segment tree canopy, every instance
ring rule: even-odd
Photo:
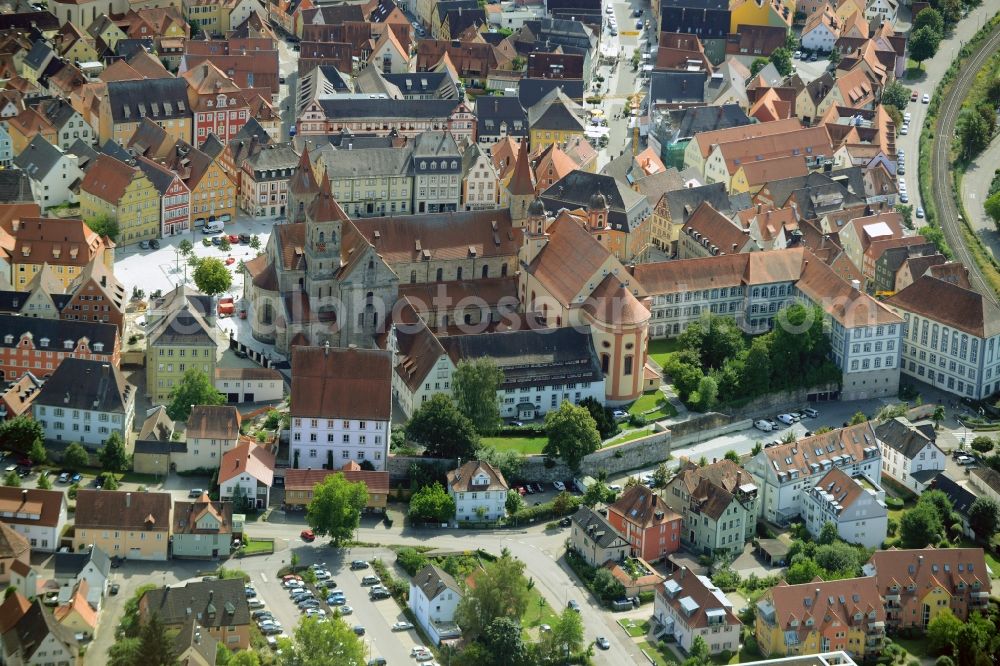
[[[307,522],[316,533],[328,535],[336,546],[352,538],[359,525],[361,511],[368,503],[368,491],[364,482],[350,482],[339,472],[330,475],[314,487],[313,497],[308,506],[306,516]]]
[[[581,462],[585,456],[597,450],[600,446],[601,442],[595,421],[586,408],[564,401],[558,409],[546,413],[545,426],[548,439],[543,450],[547,456],[561,458],[573,471],[578,470]]]
[[[68,468],[77,471],[89,466],[89,455],[86,449],[82,445],[77,442],[71,442],[67,447],[63,454],[63,464]]]
[[[472,456],[479,442],[477,431],[472,421],[463,414],[448,395],[441,393],[432,396],[417,409],[406,426],[406,438],[425,445],[427,456],[443,458],[468,458]]]
[[[173,421],[186,421],[190,415],[191,407],[195,405],[222,405],[226,403],[226,397],[215,388],[212,381],[206,373],[192,366],[186,370],[180,381],[169,394],[169,404],[167,408],[167,414]]]
[[[455,517],[455,503],[453,499],[440,483],[436,482],[420,489],[411,497],[409,508],[409,515],[412,520],[424,522],[447,523]]]
[[[469,589],[459,603],[455,615],[456,621],[462,629],[465,637],[476,639],[498,618],[520,619],[527,608],[530,596],[528,582],[524,575],[525,563],[511,555],[508,550],[504,549],[500,558],[492,562],[487,563],[475,574],[475,586]]]
[[[968,517],[970,526],[975,533],[978,540],[983,543],[989,543],[992,538],[1000,529],[1000,505],[990,497],[978,497],[969,508]]]
[[[943,35],[944,29],[944,21],[941,13],[931,7],[928,7],[919,12],[914,19],[912,27],[913,30],[918,30],[925,27],[929,27],[935,33],[939,35]]]
[[[193,274],[193,278],[198,290],[207,295],[214,296],[228,291],[232,283],[232,275],[226,265],[219,259],[212,257],[206,257],[199,260]]]
[[[893,106],[900,110],[905,109],[910,100],[911,90],[898,81],[894,80],[886,85],[882,93],[882,104]]]
[[[903,513],[900,519],[900,537],[903,548],[922,548],[936,542],[942,530],[942,523],[936,510],[931,504],[919,502],[916,506]]]
[[[457,409],[471,421],[477,432],[484,435],[494,434],[500,425],[499,400],[497,391],[504,378],[503,372],[491,358],[480,358],[472,361],[460,361],[452,379],[452,389]]]
[[[923,61],[930,59],[936,54],[941,40],[941,34],[937,32],[930,26],[925,26],[912,32],[909,41],[909,47],[910,57],[922,66]]]
[[[114,431],[105,442],[104,446],[98,450],[98,457],[103,470],[109,472],[123,472],[128,470],[131,466],[131,462],[120,434]]]
[[[301,620],[295,630],[291,640],[281,641],[281,652],[277,662],[283,666],[327,666],[332,663],[344,666],[365,666],[365,648],[361,638],[356,635],[348,624],[337,615],[322,622],[312,617],[306,617]]]
[[[0,440],[5,446],[23,453],[27,453],[35,441],[43,439],[44,433],[41,424],[28,416],[21,415],[0,423]]]

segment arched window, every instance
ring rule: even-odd
[[[410,277],[410,284],[415,284],[417,279],[417,273],[415,270],[411,270]]]
[[[489,276],[489,265],[487,264],[482,267],[482,278],[488,278]]]
[[[325,233],[321,230],[318,235],[318,242],[322,244],[323,243],[325,243]]]
[[[463,271],[462,267],[458,267],[456,273],[456,280],[461,280],[463,276]]]
[[[436,279],[438,282],[443,281],[443,270],[442,268],[438,268],[436,272]]]
[[[610,355],[604,352],[601,356],[601,368],[603,373],[608,373],[610,365]]]
[[[633,355],[626,355],[624,358],[624,376],[631,376],[633,369]]]

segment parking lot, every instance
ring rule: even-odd
[[[351,627],[363,627],[367,658],[384,657],[390,664],[415,663],[410,654],[414,646],[423,645],[415,630],[393,632],[392,627],[394,623],[407,620],[394,599],[369,600],[370,586],[361,585],[364,575],[374,575],[372,568],[351,570],[349,564],[352,559],[371,559],[379,555],[388,563],[396,559],[392,552],[372,549],[331,550],[318,541],[311,544],[300,543],[293,547],[300,559],[300,566],[324,563],[333,577],[325,583],[329,591],[340,590],[344,593],[346,605],[352,608],[352,613],[343,618]],[[291,599],[275,572],[258,571],[251,573],[251,582],[260,600],[281,624],[287,634],[291,634],[304,614]],[[332,608],[321,598],[320,607],[332,615]]]

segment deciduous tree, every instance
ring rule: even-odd
[[[320,483],[314,487],[313,498],[308,505],[306,519],[311,528],[319,534],[327,534],[336,546],[352,538],[359,524],[361,511],[368,503],[368,493],[366,485],[362,482],[350,482],[339,472],[328,476]]]
[[[574,471],[578,470],[582,459],[599,448],[601,442],[596,423],[586,408],[573,405],[565,400],[557,410],[546,413],[545,426],[548,439],[543,451],[547,456],[560,458]]]
[[[477,431],[472,421],[463,414],[448,395],[441,393],[434,395],[417,409],[406,426],[407,439],[424,444],[428,456],[446,458],[468,458],[472,456],[479,442]]]
[[[445,523],[455,518],[455,502],[445,489],[440,483],[435,482],[420,489],[411,497],[409,508],[409,515],[412,520],[427,522]]]
[[[988,544],[992,538],[1000,529],[1000,506],[993,498],[983,497],[978,497],[969,508],[969,523],[979,541]]]
[[[21,415],[0,423],[0,441],[6,447],[25,453],[29,451],[34,442],[43,438],[44,432],[41,423],[24,415]]]
[[[98,215],[84,221],[86,225],[96,234],[103,237],[105,236],[109,238],[113,241],[117,241],[120,232],[120,228],[117,221],[108,217],[107,215]]]
[[[793,70],[793,66],[791,52],[784,46],[773,51],[769,60],[774,65],[778,72],[782,77],[788,76]]]
[[[199,261],[194,271],[193,277],[196,287],[203,293],[210,296],[218,295],[229,290],[232,283],[232,276],[227,266],[219,259],[212,257],[206,257]]]
[[[168,416],[175,421],[186,421],[193,405],[223,405],[226,401],[226,397],[216,390],[211,380],[206,373],[191,366],[185,373],[178,384],[169,394]]]
[[[98,451],[98,457],[103,470],[109,472],[123,472],[128,470],[131,466],[129,454],[127,454],[123,440],[118,432],[113,432],[105,442],[104,446]]]
[[[900,520],[900,539],[904,548],[922,548],[932,543],[936,543],[942,530],[942,523],[934,506],[928,503],[918,503],[914,508],[904,512]]]
[[[333,617],[321,622],[316,618],[307,617],[300,621],[294,632],[292,639],[285,644],[278,658],[278,663],[284,666],[326,666],[333,664],[348,666],[365,666],[365,648],[360,637],[356,635],[345,621],[339,617]]]
[[[79,470],[89,466],[89,455],[85,448],[77,442],[71,442],[63,454],[63,464],[68,468],[74,470]]]
[[[941,38],[940,33],[935,32],[931,27],[927,26],[911,32],[909,44],[910,57],[917,62],[921,68],[924,61],[933,57],[937,52]]]
[[[459,363],[452,380],[452,390],[458,410],[468,418],[479,433],[485,435],[493,434],[500,427],[499,400],[496,393],[504,377],[503,372],[491,358],[480,358],[473,361],[463,361]]]
[[[962,146],[963,155],[966,160],[972,159],[981,152],[989,143],[992,137],[992,129],[989,122],[977,113],[970,113],[965,118],[959,129],[959,139]]]
[[[34,441],[28,453],[28,458],[36,465],[44,464],[48,459],[48,453],[44,446],[42,439],[39,438]]]
[[[929,7],[920,11],[916,16],[913,23],[912,29],[915,30],[926,27],[930,27],[936,34],[943,36],[944,28],[944,21],[942,15],[935,9]]]
[[[477,639],[495,619],[502,617],[517,620],[523,616],[527,608],[530,598],[528,582],[524,575],[525,563],[511,555],[505,547],[500,558],[493,562],[485,564],[482,569],[475,573],[475,586],[469,589],[458,605],[455,615],[456,621],[463,630],[465,638]]]
[[[1000,230],[1000,192],[996,192],[985,200],[984,205],[984,210],[993,220]]]
[[[953,650],[963,622],[956,618],[950,609],[944,608],[928,623],[926,635],[929,649],[933,652],[938,653]]]
[[[837,527],[833,522],[829,521],[822,526],[817,542],[820,544],[831,544],[835,542],[839,536]]]

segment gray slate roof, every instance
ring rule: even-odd
[[[705,84],[708,77],[707,72],[701,71],[694,72],[680,71],[653,71],[650,80],[650,90],[649,99],[652,104],[687,102],[700,102],[705,100]]]
[[[112,81],[107,84],[107,99],[110,107],[114,123],[139,123],[144,116],[159,121],[184,118],[190,116],[187,93],[187,81],[182,78],[169,78],[167,79],[144,79],[132,81]]]
[[[4,343],[4,338],[0,335],[0,346],[10,348],[17,344],[21,335],[29,332],[38,345],[42,338],[48,338],[50,348],[61,348],[63,341],[70,340],[77,341],[85,337],[89,339],[91,351],[96,343],[104,343],[104,354],[111,354],[117,334],[117,327],[112,324],[66,320],[43,319],[13,315],[0,315],[0,331],[13,334],[13,344]]]
[[[26,173],[29,178],[36,181],[44,179],[59,162],[63,155],[61,150],[51,144],[38,133],[20,154],[15,157],[13,161],[14,165]]]
[[[445,72],[425,72],[413,73],[407,72],[405,73],[383,73],[382,77],[389,83],[396,86],[404,96],[433,94],[442,99],[457,99],[457,91],[449,75]]]
[[[160,588],[147,592],[140,601],[140,609],[145,612],[158,614],[162,622],[168,626],[181,625],[193,616],[200,625],[207,628],[250,624],[250,614],[244,589],[244,582],[240,579],[219,580],[191,582],[182,587]]]
[[[690,138],[699,133],[747,125],[752,122],[743,109],[737,104],[725,104],[727,105],[693,107],[670,111],[670,121],[680,139]]]
[[[920,451],[933,442],[926,434],[914,427],[903,417],[898,417],[875,427],[875,433],[879,440],[908,459],[914,459]]]
[[[384,99],[334,99],[319,100],[326,119],[378,118],[383,119],[411,118],[426,119],[448,118],[460,102],[456,100],[398,100],[388,101]]]
[[[51,376],[45,383],[35,400],[35,404],[59,407],[66,409],[74,409],[113,413],[126,413],[129,400],[134,399],[135,387],[127,382],[119,369],[106,362],[73,358],[66,358],[60,363]]]
[[[332,179],[362,177],[366,176],[379,177],[405,176],[409,174],[411,169],[413,148],[411,143],[401,148],[382,147],[374,148],[365,148],[349,147],[342,143],[340,148],[329,151],[334,158],[327,161],[326,173]]]
[[[572,517],[573,523],[586,533],[591,541],[595,541],[599,548],[608,548],[618,545],[627,546],[628,544],[614,528],[606,518],[587,506],[581,506]],[[590,527],[594,528],[592,532]]]
[[[51,611],[44,607],[40,599],[36,599],[21,619],[3,635],[3,641],[6,652],[9,656],[20,650],[20,658],[14,662],[24,664],[42,662],[42,658],[36,658],[35,653],[49,635],[53,636],[75,654],[79,647],[71,629],[55,621]]]
[[[568,97],[575,100],[582,100],[584,87],[582,79],[549,79],[525,78],[518,83],[518,99],[524,109],[532,107],[553,89],[561,87]]]
[[[631,189],[623,182],[602,174],[595,174],[575,169],[545,190],[540,197],[548,210],[587,208],[593,196],[597,193],[604,194],[609,208],[608,223],[617,230],[630,231],[627,213],[637,206],[646,203],[645,196]]]
[[[0,201],[7,203],[32,202],[34,201],[29,178],[27,174],[19,169],[6,169],[0,171]]]
[[[57,577],[70,577],[75,578],[89,562],[93,562],[94,567],[106,578],[110,575],[111,561],[109,557],[101,548],[95,546],[88,552],[66,553],[58,552],[54,558],[54,569]]]
[[[506,135],[513,137],[528,137],[528,124],[527,115],[518,97],[490,96],[479,96],[476,101],[475,109],[477,120],[477,136],[499,136],[501,123],[506,123]]]
[[[428,600],[433,600],[441,593],[449,589],[461,596],[461,589],[453,577],[449,574],[433,564],[429,564],[417,572],[413,579],[413,583],[417,585],[422,591]]]

